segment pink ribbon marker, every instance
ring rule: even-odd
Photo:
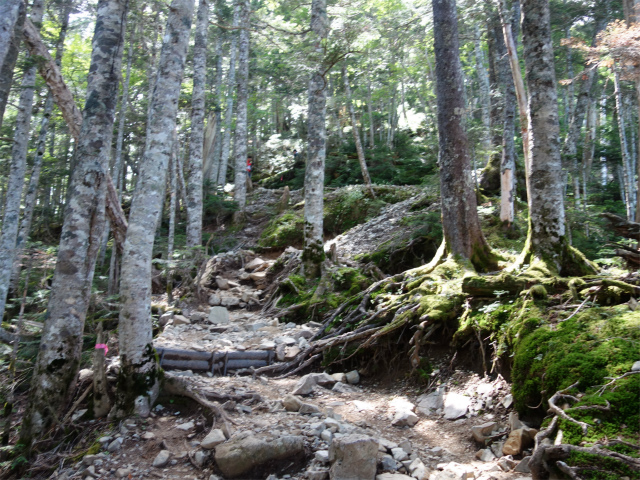
[[[95,347],[95,349],[104,349],[104,356],[105,354],[105,357],[109,350],[107,344],[96,344]]]

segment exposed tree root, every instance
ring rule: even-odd
[[[549,399],[549,411],[555,415],[548,427],[539,431],[536,435],[534,449],[529,462],[529,466],[534,480],[546,478],[548,473],[553,473],[551,466],[554,465],[572,479],[580,479],[578,467],[572,467],[563,462],[574,452],[584,453],[612,459],[620,462],[633,470],[640,471],[640,458],[631,457],[617,452],[601,448],[597,445],[593,447],[584,447],[567,444],[553,445],[545,444],[543,441],[555,433],[560,418],[576,424],[581,427],[583,434],[586,434],[590,425],[572,418],[556,405],[557,401],[564,399],[578,402],[578,398],[565,393],[569,390],[576,387],[577,382],[567,388],[557,392]],[[575,408],[579,409],[589,409],[593,408],[607,411],[611,408],[608,401],[606,406],[592,405]],[[630,446],[638,448],[635,444]]]
[[[165,372],[165,377],[163,385],[163,391],[168,394],[171,395],[181,396],[189,398],[209,410],[223,422],[227,423],[236,424],[233,420],[226,415],[221,407],[217,402],[213,402],[207,399],[203,393],[198,391],[194,386],[189,384],[183,377],[174,376],[169,373]]]

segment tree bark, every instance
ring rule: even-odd
[[[207,41],[209,10],[208,0],[200,0],[197,15],[194,49],[193,70],[193,84],[191,122],[191,135],[189,147],[189,154],[187,188],[187,206],[186,246],[191,247],[202,245],[203,179],[203,159],[204,137],[205,99]]]
[[[442,220],[446,247],[450,255],[459,255],[470,260],[477,269],[483,271],[496,266],[495,260],[487,244],[480,228],[474,184],[471,173],[471,164],[467,137],[464,127],[465,105],[464,101],[462,69],[460,64],[458,30],[455,0],[432,0],[434,23],[434,46],[436,58],[436,87],[438,110],[439,160]]]
[[[620,141],[622,160],[622,169],[624,193],[627,219],[632,221],[635,217],[635,203],[636,195],[633,177],[633,172],[631,166],[631,158],[629,152],[626,130],[624,110],[618,68],[616,64],[614,67],[614,82],[615,90],[616,112]]]
[[[90,299],[95,263],[104,226],[104,218],[106,187],[105,180],[108,167],[117,94],[118,77],[120,72],[127,0],[100,0],[97,9],[96,27],[92,44],[92,55],[82,127],[78,145],[79,163],[75,168],[61,238],[47,315],[29,397],[30,401],[21,432],[21,444],[30,445],[33,438],[46,430],[56,421],[65,402],[69,387],[77,372],[81,354],[84,323]]]
[[[321,265],[325,257],[324,250],[323,223],[323,204],[326,146],[326,87],[325,44],[330,28],[327,13],[326,0],[312,0],[310,24],[313,44],[312,60],[315,64],[310,78],[308,90],[308,131],[307,140],[308,144],[307,163],[305,173],[304,204],[304,243],[302,257],[305,277],[310,278],[321,276]]]
[[[149,121],[149,139],[140,165],[136,190],[132,201],[126,240],[123,251],[120,289],[121,303],[119,330],[119,343],[121,362],[121,369],[118,381],[118,392],[114,414],[118,416],[130,412],[134,407],[137,414],[148,415],[150,405],[157,394],[158,371],[152,343],[151,308],[151,290],[152,252],[155,233],[164,198],[167,167],[173,144],[173,133],[176,127],[177,108],[193,14],[194,0],[172,0],[158,66],[158,72]]]
[[[491,115],[490,117],[491,107],[490,100],[491,96],[489,78],[485,65],[485,60],[484,53],[481,47],[481,34],[477,23],[474,27],[474,51],[476,66],[476,71],[478,78],[481,108],[481,116],[483,128],[483,132],[481,141],[482,147],[482,155],[484,158],[483,164],[487,164],[490,160],[491,156]]]
[[[530,138],[527,99],[525,88],[520,68],[514,34],[512,28],[510,17],[507,12],[504,0],[501,0],[499,9],[501,18],[503,35],[513,79],[518,107],[524,157],[525,172],[527,196],[530,200],[530,184],[529,179],[530,163]],[[517,1],[514,6],[520,6]]]
[[[20,205],[26,171],[28,147],[30,133],[36,78],[36,67],[29,61],[29,65],[25,70],[21,84],[21,90],[15,127],[10,169],[7,185],[7,189],[0,241],[0,320],[4,316],[7,297],[9,290],[14,261],[16,257],[16,244],[18,236]],[[35,24],[41,25],[44,10],[44,0],[35,0],[30,11],[30,17]]]
[[[243,221],[244,213],[246,203],[247,183],[247,162],[248,150],[247,146],[248,136],[247,132],[248,126],[247,115],[249,68],[249,52],[250,6],[248,0],[238,0],[240,8],[240,27],[238,51],[237,108],[234,144],[235,148],[234,200],[238,206],[238,210],[234,215],[235,221]]]
[[[346,65],[346,61],[343,61],[342,70],[343,79],[347,106],[349,111],[352,125],[352,132],[364,183],[373,198],[375,198],[375,193],[373,189],[367,166],[363,148],[357,124],[357,120],[354,107],[352,102],[350,85]]]
[[[225,129],[222,144],[220,167],[218,174],[218,185],[225,185],[227,176],[228,164],[230,153],[231,129],[233,118],[234,92],[236,87],[235,75],[235,71],[238,37],[236,31],[232,29],[230,33],[231,37],[229,57],[229,67],[227,75],[227,101],[224,119],[224,127]],[[237,27],[239,22],[240,8],[237,3],[234,8],[232,27]]]
[[[0,6],[0,129],[2,126],[2,122],[13,78],[14,69],[18,55],[26,9],[23,0],[4,0]]]
[[[548,268],[556,273],[567,273],[569,267],[569,247],[565,227],[562,166],[560,150],[559,125],[554,56],[551,38],[550,17],[548,0],[523,0],[522,5],[522,19],[521,23],[527,84],[529,93],[528,114],[531,147],[528,160],[530,228],[527,242],[522,257],[523,263],[530,263],[536,258],[541,259]]]

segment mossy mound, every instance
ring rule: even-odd
[[[375,198],[371,197],[367,189],[361,185],[353,185],[327,192],[324,199],[324,229],[325,235],[337,235],[378,215],[384,207],[410,198],[419,192],[415,187],[374,186]],[[261,235],[258,246],[267,249],[283,249],[289,246],[301,247],[303,240],[304,223],[303,202],[272,219]]]

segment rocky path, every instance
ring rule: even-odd
[[[447,377],[438,372],[448,371],[449,359],[435,354],[429,360],[434,367],[430,389],[419,388],[401,377],[383,384],[362,376],[356,371],[328,374],[322,371],[279,379],[252,374],[252,367],[234,367],[224,359],[232,354],[254,359],[256,352],[269,352],[267,361],[287,361],[305,347],[321,325],[311,322],[305,325],[285,324],[274,318],[261,316],[268,267],[275,262],[245,249],[218,255],[209,261],[201,283],[208,292],[208,303],[200,305],[180,305],[180,312],[169,311],[159,318],[161,331],[154,341],[157,350],[199,352],[198,368],[172,369],[163,364],[168,376],[178,377],[207,398],[219,402],[228,421],[216,420],[209,410],[194,403],[161,397],[147,418],[130,418],[111,428],[93,421],[81,422],[80,410],[75,416],[77,422],[93,433],[86,446],[91,453],[79,459],[63,461],[51,479],[226,479],[373,480],[500,480],[529,478],[526,459],[535,431],[522,424],[513,412],[509,387],[501,377],[491,380],[460,369]],[[410,200],[391,207],[367,227],[357,227],[334,240],[346,258],[374,248],[400,211],[409,214]],[[271,208],[278,199],[277,193],[263,192],[260,202],[255,202],[247,239],[259,236],[258,219],[267,218],[257,203]],[[113,379],[118,367],[115,347],[108,355],[108,373]],[[89,383],[91,371],[82,371],[80,390]],[[156,304],[163,304],[163,297],[156,297]]]

